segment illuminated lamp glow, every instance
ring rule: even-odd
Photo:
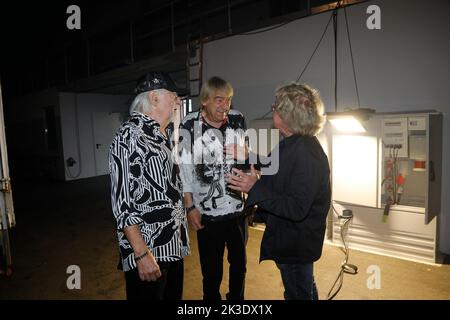
[[[343,116],[335,118],[329,119],[330,123],[339,131],[341,132],[354,133],[361,133],[366,132],[365,128],[362,125],[355,117],[351,116]]]

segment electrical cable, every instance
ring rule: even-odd
[[[293,19],[286,22],[282,23],[281,23],[275,26],[269,27],[263,30],[256,31],[250,32],[246,32],[238,34],[239,35],[253,35],[262,33],[277,29],[290,23],[298,19]]]
[[[394,194],[394,199],[393,204],[398,204],[397,191],[398,193],[397,185],[398,167],[397,160],[398,162],[398,155],[401,147],[399,146],[401,145],[394,145],[394,149],[393,153],[394,155],[394,159],[393,170],[394,168],[393,175]]]
[[[298,82],[308,67],[319,47],[327,31],[333,16],[333,14],[331,14],[329,19],[328,20],[324,30],[321,35],[321,36],[312,53],[301,73],[297,79],[295,80]],[[246,33],[242,35],[245,35],[255,34],[257,33],[269,31],[287,24],[295,20],[291,20],[283,24],[268,29],[263,31],[259,31],[254,33]],[[272,110],[271,109],[262,116],[258,118],[263,119],[272,112]]]
[[[299,76],[296,81],[298,82],[301,78],[308,67],[311,61],[319,47],[325,35],[333,16],[333,13],[331,13],[330,18],[329,18],[325,28],[316,46],[307,63]]]
[[[335,106],[335,110],[337,113],[337,45],[337,29],[338,25],[337,18],[338,9],[343,8],[344,10],[345,19],[347,35],[352,65],[353,75],[355,86],[356,93],[358,104],[358,108],[360,108],[360,101],[359,90],[357,82],[356,70],[354,60],[348,21],[346,6],[342,6],[342,0],[338,0],[336,7],[332,12],[322,33],[320,38],[307,62],[299,76],[297,77],[296,82],[300,81],[303,75],[309,66],[319,47],[327,31],[332,20],[333,20],[334,39],[335,47],[335,76],[334,86]],[[297,19],[289,21],[267,29],[254,32],[243,33],[240,35],[251,35],[266,32],[283,26]],[[259,118],[263,119],[273,111],[270,110]]]
[[[334,10],[332,15],[333,19],[333,24],[334,46],[334,107],[336,113],[338,110],[337,105],[338,107],[338,40],[338,33],[337,35],[338,29],[338,9],[340,4],[339,0],[336,9]]]
[[[341,265],[341,268],[337,277],[335,281],[329,291],[327,296],[327,300],[331,300],[338,294],[342,287],[344,275],[346,273],[354,275],[357,274],[358,269],[356,265],[350,264],[348,263],[349,257],[349,253],[348,244],[346,238],[348,234],[348,230],[353,218],[353,214],[351,210],[344,210],[342,216],[338,213],[333,204],[331,205],[332,209],[338,219],[344,221],[341,226],[340,234],[344,247],[340,249],[344,252],[345,258]]]
[[[336,113],[338,110],[338,10],[341,6],[341,2],[342,1],[338,0],[335,8],[332,12],[333,26],[334,48],[334,107]]]
[[[352,47],[351,42],[350,34],[349,29],[347,13],[345,5],[344,7],[344,11],[346,26],[348,42],[349,42],[349,47],[352,65],[354,79],[356,92],[358,104],[358,108],[360,108],[360,102],[359,91],[357,83],[356,73],[354,60]]]
[[[346,27],[347,35],[349,46],[351,60],[356,93],[358,105],[359,109],[361,106],[360,101],[359,90],[357,82],[356,70],[355,65],[351,40],[347,13],[346,6],[342,6],[341,1],[338,1],[336,7],[333,11],[329,19],[320,39],[308,61],[297,80],[298,81],[300,80],[310,63],[321,43],[325,34],[328,29],[331,20],[333,20],[334,37],[335,45],[335,84],[334,88],[335,102],[335,110],[337,113],[337,35],[337,29],[338,25],[337,18],[337,13],[339,8],[343,7],[344,11]]]

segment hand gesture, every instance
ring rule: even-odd
[[[258,175],[256,169],[255,171],[254,165],[251,165],[251,170],[250,174],[246,174],[241,170],[234,168],[232,169],[232,173],[226,176],[226,181],[230,189],[248,193],[251,189],[258,179]]]

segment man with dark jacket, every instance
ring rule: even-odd
[[[317,289],[313,278],[313,262],[320,258],[323,246],[327,215],[330,207],[331,196],[329,163],[327,157],[315,136],[319,133],[325,120],[323,104],[317,91],[308,86],[294,83],[278,88],[273,108],[273,121],[275,126],[285,138],[279,144],[279,171],[273,175],[263,175],[259,181],[253,167],[249,176],[235,169],[234,174],[228,175],[229,188],[249,193],[245,206],[257,205],[266,215],[266,227],[261,245],[260,260],[274,260],[280,270],[285,290],[285,299],[318,299]]]

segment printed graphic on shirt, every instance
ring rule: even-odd
[[[214,216],[222,216],[242,211],[243,207],[243,203],[242,194],[229,189],[226,185],[225,176],[230,173],[236,162],[235,160],[224,155],[224,145],[234,143],[243,144],[245,139],[245,123],[242,115],[238,112],[230,112],[228,122],[221,130],[213,128],[202,122],[198,119],[199,115],[198,112],[188,115],[183,122],[182,127],[190,131],[193,142],[191,146],[182,145],[182,157],[184,157],[183,164],[181,168],[183,184],[193,191],[194,204],[200,209],[203,214]],[[193,132],[196,130],[201,130],[201,132]],[[194,121],[200,121],[196,125]],[[185,160],[189,157],[189,161]]]

